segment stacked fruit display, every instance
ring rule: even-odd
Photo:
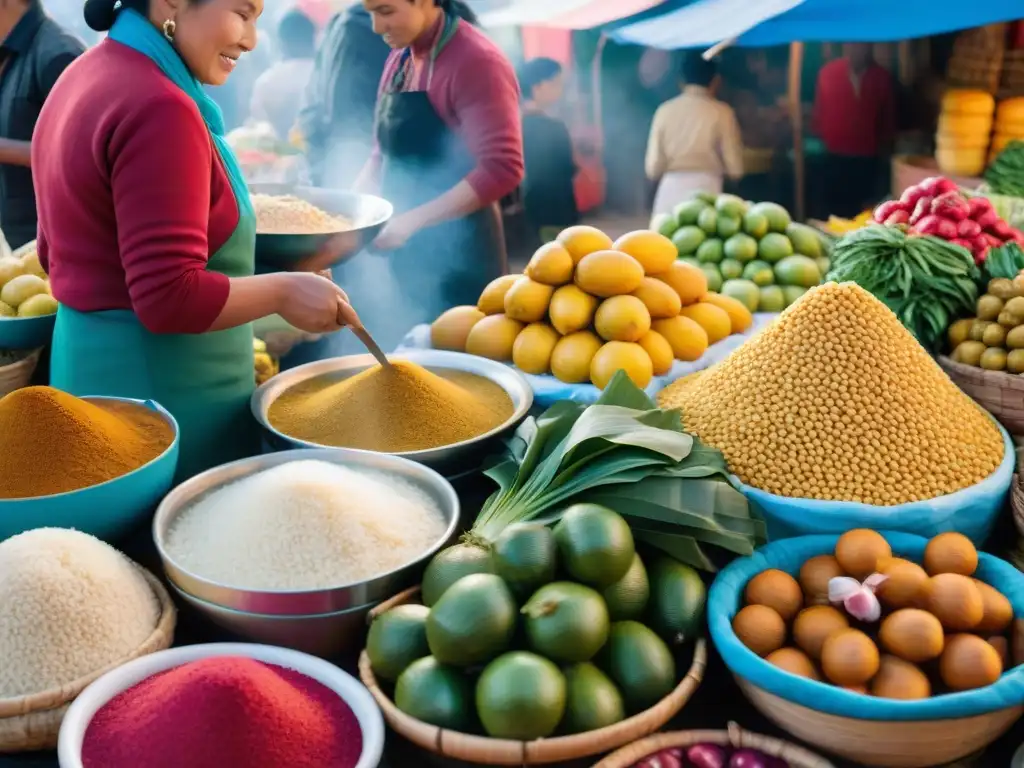
[[[990,163],[1014,141],[1024,141],[1024,97],[1017,97],[1001,101],[996,108],[994,127],[994,132],[990,149],[989,159]]]
[[[674,360],[697,361],[711,344],[748,329],[754,320],[747,305],[734,298],[709,292],[706,274],[699,268],[679,261],[672,241],[657,232],[645,230],[630,232],[614,242],[604,233],[591,227],[579,226],[564,230],[555,241],[542,246],[532,257],[523,275],[506,275],[487,285],[476,306],[459,306],[445,312],[431,325],[431,343],[434,348],[460,351],[514,364],[525,373],[537,375],[550,374],[566,384],[591,383],[603,390],[617,370],[624,370],[638,387],[646,387],[654,376],[668,374]]]
[[[936,160],[943,173],[961,176],[977,176],[984,170],[991,135],[995,102],[991,94],[979,90],[951,89],[943,95],[936,139]]]
[[[1014,374],[1024,374],[1024,275],[1019,275],[1012,280],[1005,278],[995,278],[989,281],[985,294],[978,298],[975,316],[958,320],[951,325],[948,332],[949,347],[953,361],[993,371],[1003,371]]]
[[[875,209],[874,220],[878,223],[889,225],[909,225],[912,230],[920,234],[932,235],[968,249],[979,266],[985,261],[990,248],[1012,241],[1024,244],[1024,234],[1012,227],[997,214],[988,198],[980,196],[968,196],[951,180],[940,177],[931,177],[906,189],[899,199],[883,203]]]
[[[790,215],[783,206],[767,202],[754,204],[729,194],[703,195],[677,205],[672,215],[658,216],[654,224],[661,233],[671,238],[682,260],[705,271],[710,289],[742,301],[751,312],[779,312],[794,301],[808,288],[820,283],[829,266],[822,237],[812,228],[792,222]]]
[[[921,564],[894,555],[888,541],[875,531],[857,528],[840,537],[833,553],[812,557],[802,565],[797,578],[777,568],[761,572],[745,586],[745,606],[732,621],[736,636],[751,650],[790,674],[827,682],[857,693],[883,698],[909,700],[980,688],[995,683],[1010,664],[1007,632],[1013,620],[1013,607],[1003,594],[974,576],[980,559],[972,542],[960,533],[941,533],[927,544]]]
[[[427,569],[422,588],[423,605],[402,605],[374,619],[367,639],[367,656],[376,677],[394,684],[394,702],[401,711],[423,722],[463,733],[482,732],[492,737],[527,741],[557,734],[568,735],[606,727],[654,706],[678,685],[681,675],[674,652],[694,638],[702,625],[705,587],[696,571],[662,555],[643,561],[635,552],[633,537],[625,519],[605,507],[583,504],[568,509],[553,530],[535,522],[509,526],[489,550],[460,544],[455,549],[476,553],[455,558],[439,554]]]
[[[41,266],[34,242],[23,247],[10,256],[0,259],[0,322],[9,318],[22,317],[34,317],[54,314],[57,310],[57,303],[50,293],[49,279]]]

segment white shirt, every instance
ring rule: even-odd
[[[313,71],[314,59],[292,59],[279,61],[261,74],[254,84],[250,104],[250,118],[256,122],[267,122],[273,126],[280,139],[286,140],[291,129],[294,125],[300,109],[305,88]]]
[[[738,121],[732,108],[714,98],[707,88],[689,85],[685,87],[681,95],[662,104],[654,116],[646,153],[645,170],[649,179],[658,179],[670,172],[708,173],[737,179],[743,176],[743,145]]]

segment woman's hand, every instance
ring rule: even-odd
[[[350,306],[347,295],[332,281],[319,274],[303,273],[280,273],[277,278],[282,282],[279,287],[280,305],[278,312],[289,324],[307,333],[315,334],[330,333],[338,330],[349,323],[349,318],[356,315]],[[348,315],[340,310],[342,306],[347,307]]]
[[[391,219],[373,242],[372,247],[380,251],[388,251],[397,249],[405,245],[410,238],[418,231],[419,227],[408,215],[400,215]]]

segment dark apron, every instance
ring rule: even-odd
[[[382,253],[366,251],[332,270],[335,281],[348,293],[365,326],[385,351],[392,351],[415,325],[432,322],[440,313],[456,305],[475,304],[487,283],[506,272],[507,264],[500,211],[495,202],[466,217],[421,230],[399,249]],[[378,99],[376,137],[382,155],[381,196],[394,204],[396,216],[437,198],[459,183],[475,167],[475,160],[459,136],[438,115],[425,91],[386,92]],[[286,358],[284,368],[339,355],[366,353],[351,333],[341,332],[302,346]]]

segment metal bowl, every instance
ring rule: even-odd
[[[399,457],[338,449],[319,449],[280,452],[241,460],[209,470],[181,484],[166,496],[158,508],[153,521],[153,537],[168,580],[185,593],[223,608],[264,615],[298,617],[332,613],[369,605],[391,597],[416,582],[426,561],[453,537],[459,523],[460,507],[457,495],[447,480],[428,468]],[[207,494],[229,483],[279,465],[302,460],[318,460],[358,469],[374,470],[400,477],[419,486],[436,502],[446,523],[445,533],[415,560],[395,570],[365,581],[312,590],[250,590],[213,581],[186,570],[175,562],[167,548],[168,532],[177,516]]]
[[[328,213],[345,217],[354,223],[354,228],[336,233],[304,234],[278,234],[256,233],[256,260],[261,266],[285,270],[293,269],[333,239],[336,255],[332,262],[317,265],[321,269],[337,264],[353,256],[371,243],[393,214],[393,206],[384,198],[342,190],[269,184],[251,184],[252,193],[272,195],[291,195],[307,201]]]
[[[239,637],[250,641],[288,648],[326,658],[335,658],[339,655],[359,648],[367,630],[366,615],[379,602],[324,614],[285,616],[254,613],[227,608],[199,598],[186,592],[172,582],[171,587],[181,599],[217,626]]]
[[[49,344],[55,328],[56,314],[35,317],[0,317],[0,349],[25,350],[37,348]]]
[[[402,457],[428,466],[449,477],[479,468],[488,454],[500,447],[501,438],[516,428],[527,416],[533,403],[533,391],[526,379],[517,371],[501,363],[484,358],[460,353],[434,350],[410,350],[389,356],[390,359],[410,361],[434,372],[449,370],[476,374],[501,386],[509,396],[513,405],[513,413],[505,422],[486,433],[469,440],[433,449],[382,454]],[[268,417],[270,407],[285,391],[298,384],[322,376],[329,376],[340,382],[378,364],[370,354],[328,359],[300,366],[277,375],[257,389],[252,398],[252,412],[265,431],[266,445],[273,450],[286,450],[292,448],[321,448],[326,447],[285,435],[271,424]]]

